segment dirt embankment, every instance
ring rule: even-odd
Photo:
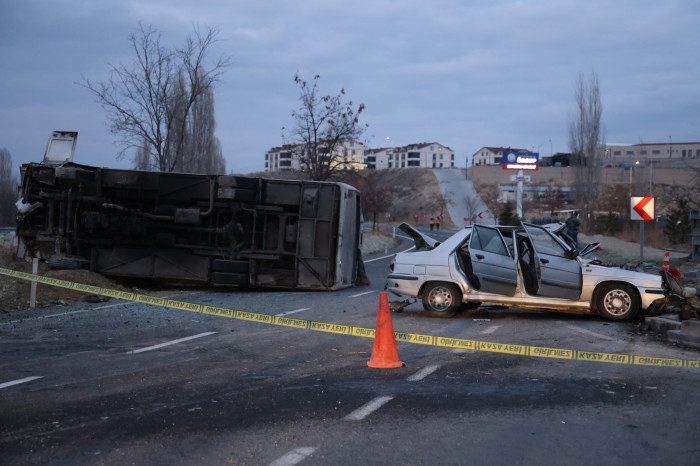
[[[29,308],[31,282],[6,276],[0,276],[0,312],[10,312]],[[67,281],[123,291],[129,291],[126,287],[113,280],[102,275],[85,270],[53,270],[49,268],[48,264],[39,262],[38,274]],[[89,301],[98,302],[104,298],[68,289],[40,284],[37,288],[37,307],[46,306],[52,304],[62,304],[80,301]],[[3,247],[0,251],[0,267],[28,273],[32,272],[32,262],[17,258],[13,251]]]

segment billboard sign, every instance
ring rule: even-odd
[[[503,152],[502,168],[512,170],[539,170],[539,153],[527,152]]]

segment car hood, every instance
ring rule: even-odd
[[[397,227],[405,233],[414,240],[415,245],[417,250],[431,250],[438,246],[441,242],[433,238],[420,232],[416,229],[410,225],[404,222]]]

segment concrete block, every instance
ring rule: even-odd
[[[683,347],[693,348],[700,349],[700,337],[696,336],[689,335],[685,335],[681,332],[680,337],[679,345]]]
[[[686,320],[682,322],[681,331],[681,335],[698,338],[700,339],[700,320]]]
[[[666,341],[670,343],[676,344],[680,344],[680,330],[668,330],[666,336]]]
[[[666,338],[668,330],[680,330],[682,324],[678,315],[679,314],[661,314],[663,315],[652,317],[645,317],[645,326],[650,330],[665,338]]]

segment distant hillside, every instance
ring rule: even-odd
[[[388,189],[392,195],[393,201],[389,212],[391,216],[389,220],[393,223],[404,222],[414,222],[416,215],[424,215],[428,218],[438,216],[441,211],[441,206],[445,205],[438,182],[431,170],[423,168],[401,168],[372,171],[377,178],[377,185]],[[291,180],[308,179],[302,172],[287,172],[271,173],[263,172],[253,173],[244,176],[274,179],[284,179]],[[447,228],[455,228],[445,208],[443,225]],[[359,174],[364,174],[368,172],[363,170]]]

